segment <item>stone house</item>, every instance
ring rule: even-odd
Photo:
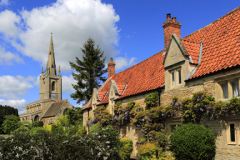
[[[149,58],[125,70],[115,74],[115,63],[112,58],[108,64],[108,78],[104,84],[99,88],[94,88],[92,98],[84,107],[83,123],[85,126],[89,117],[93,117],[93,111],[97,106],[104,105],[112,115],[114,104],[120,102],[124,105],[131,101],[144,107],[146,105],[144,101],[146,96],[154,92],[158,93],[160,101],[160,105],[164,106],[169,105],[172,101],[172,97],[176,96],[181,99],[190,97],[195,93],[199,91],[205,91],[210,95],[214,96],[217,101],[227,101],[233,97],[239,97],[240,67],[240,6],[232,11],[208,25],[181,39],[181,23],[176,21],[176,17],[171,18],[171,14],[167,14],[167,20],[163,23],[165,48]],[[239,159],[240,155],[240,115],[233,115],[226,118],[215,120],[203,120],[201,123],[210,127],[213,129],[217,138],[216,142],[217,146],[216,155],[216,159]],[[135,157],[140,146],[139,142],[143,135],[138,128],[130,124],[125,126],[120,127],[119,130],[121,137],[126,137],[132,139],[134,147],[131,157]],[[165,125],[168,130],[180,123],[180,117],[168,118]]]
[[[46,71],[44,72],[42,67],[42,72],[40,76],[39,85],[40,92],[39,95],[39,100],[28,104],[26,104],[26,113],[21,114],[19,115],[20,119],[20,121],[28,121],[32,123],[34,121],[38,120],[42,120],[44,121],[44,125],[46,125],[50,122],[55,122],[60,114],[63,114],[64,109],[69,108],[73,109],[72,108],[72,107],[68,100],[62,100],[62,78],[60,70],[60,66],[59,65],[58,76],[56,73],[55,55],[53,45],[52,34],[51,36],[50,45],[47,64]]]

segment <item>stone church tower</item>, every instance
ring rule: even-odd
[[[59,68],[58,75],[56,74],[56,70],[55,57],[53,44],[52,35],[51,36],[50,45],[48,55],[48,59],[46,69],[44,73],[43,68],[42,69],[42,73],[40,77],[40,82],[39,86],[40,90],[39,97],[40,100],[45,100],[51,98],[53,98],[57,100],[62,100],[62,77],[60,74],[60,65]]]
[[[56,122],[57,119],[59,115],[63,114],[63,111],[68,108],[71,109],[73,108],[67,99],[62,100],[62,77],[60,71],[60,67],[59,65],[58,76],[56,73],[57,71],[55,61],[55,55],[54,51],[52,35],[51,36],[50,45],[48,55],[48,59],[46,69],[44,72],[42,66],[42,72],[40,76],[39,85],[39,100],[28,104],[26,104],[26,113],[19,115],[21,121],[27,121],[32,122],[37,120],[41,120],[43,121],[45,125],[51,122]]]

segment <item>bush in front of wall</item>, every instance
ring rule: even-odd
[[[38,121],[34,121],[32,124],[33,129],[35,127],[43,127],[44,124],[43,121],[39,120]]]
[[[94,124],[91,126],[89,134],[97,133],[100,132],[101,128],[102,129],[100,125],[97,123],[95,124]]]
[[[55,123],[51,125],[51,133],[54,134],[64,134],[65,133],[64,128],[62,125],[58,124],[55,124]]]
[[[140,147],[139,156],[140,157],[143,159],[145,158],[146,159],[150,159],[154,157],[155,157],[156,153],[156,150],[158,150],[158,156],[161,157],[162,157],[163,151],[162,153],[162,148],[161,148],[155,143],[148,142],[144,144]]]
[[[45,132],[47,132],[49,135],[50,133],[51,132],[46,129],[42,127],[35,127],[33,128],[29,131],[31,135],[32,133],[34,135],[39,134]]]
[[[121,138],[120,141],[120,148],[119,155],[121,159],[128,160],[130,159],[131,153],[133,149],[133,143],[131,139],[125,138]]]
[[[213,132],[211,129],[204,127],[206,126],[191,123],[187,123],[187,124],[179,126],[176,129],[172,134],[170,138],[171,143],[170,150],[174,152],[176,159],[181,160],[191,159],[198,160],[203,160],[201,159],[208,160],[212,160],[215,156],[216,150],[216,146],[215,142],[216,140]]]

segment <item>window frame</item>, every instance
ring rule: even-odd
[[[232,97],[239,97],[239,80],[237,79],[236,81],[236,79],[230,82],[231,83],[232,91]],[[237,96],[234,96],[234,84],[233,86],[234,82],[237,82],[237,86],[238,94]]]
[[[180,66],[178,66],[174,68],[170,70],[169,69],[170,79],[170,89],[172,89],[179,86],[183,85],[182,72],[182,67]],[[181,78],[181,84],[179,81]],[[174,84],[173,81],[173,77],[174,79]],[[180,72],[180,76],[179,78],[179,74]]]
[[[227,140],[227,144],[230,145],[240,145],[240,140],[239,127],[239,123],[240,125],[239,121],[227,121],[226,132]],[[235,140],[233,143],[231,140],[231,136],[230,125],[233,124],[234,124],[235,128],[234,126],[235,134]]]
[[[181,85],[182,83],[182,70],[180,69],[177,70],[178,74],[178,84]]]
[[[171,85],[172,87],[176,86],[175,79],[175,70],[171,72]]]

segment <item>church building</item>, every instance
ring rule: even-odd
[[[129,68],[118,73],[115,73],[115,63],[112,58],[108,64],[108,78],[100,88],[93,89],[92,99],[84,106],[83,121],[83,125],[87,125],[87,122],[94,117],[93,111],[99,106],[105,106],[109,113],[114,115],[114,104],[121,102],[124,107],[129,102],[134,101],[136,105],[146,107],[145,98],[151,93],[157,93],[160,101],[158,105],[165,106],[170,105],[173,97],[177,97],[183,99],[190,97],[195,93],[200,91],[204,91],[215,98],[215,101],[222,101],[226,102],[235,97],[240,98],[239,90],[240,76],[240,6],[210,24],[182,38],[181,35],[181,28],[182,24],[176,20],[176,16],[171,18],[171,14],[167,14],[166,20],[163,24],[164,38],[165,47],[159,52],[153,55],[149,52],[152,56],[145,60]],[[216,120],[212,119],[208,120],[203,119],[200,123],[213,129],[216,137],[216,155],[215,159],[221,160],[228,159],[239,159],[240,155],[240,115],[237,114],[226,117],[220,118]],[[119,132],[121,137],[130,138],[133,142],[133,149],[131,157],[135,159],[140,147],[140,139],[145,137],[140,128],[130,124],[119,126]],[[181,116],[168,118],[165,122],[165,127],[170,130],[181,123]]]
[[[32,122],[37,120],[41,120],[45,123],[43,124],[46,125],[51,122],[55,122],[56,121],[58,116],[62,114],[63,114],[64,109],[68,108],[72,109],[71,105],[67,99],[62,100],[62,78],[60,70],[60,66],[59,65],[58,76],[55,61],[55,55],[54,51],[52,35],[51,34],[50,46],[48,56],[47,66],[45,71],[43,71],[43,66],[42,68],[42,72],[40,76],[39,85],[39,100],[28,104],[26,104],[26,113],[19,115],[21,121],[27,121]]]

